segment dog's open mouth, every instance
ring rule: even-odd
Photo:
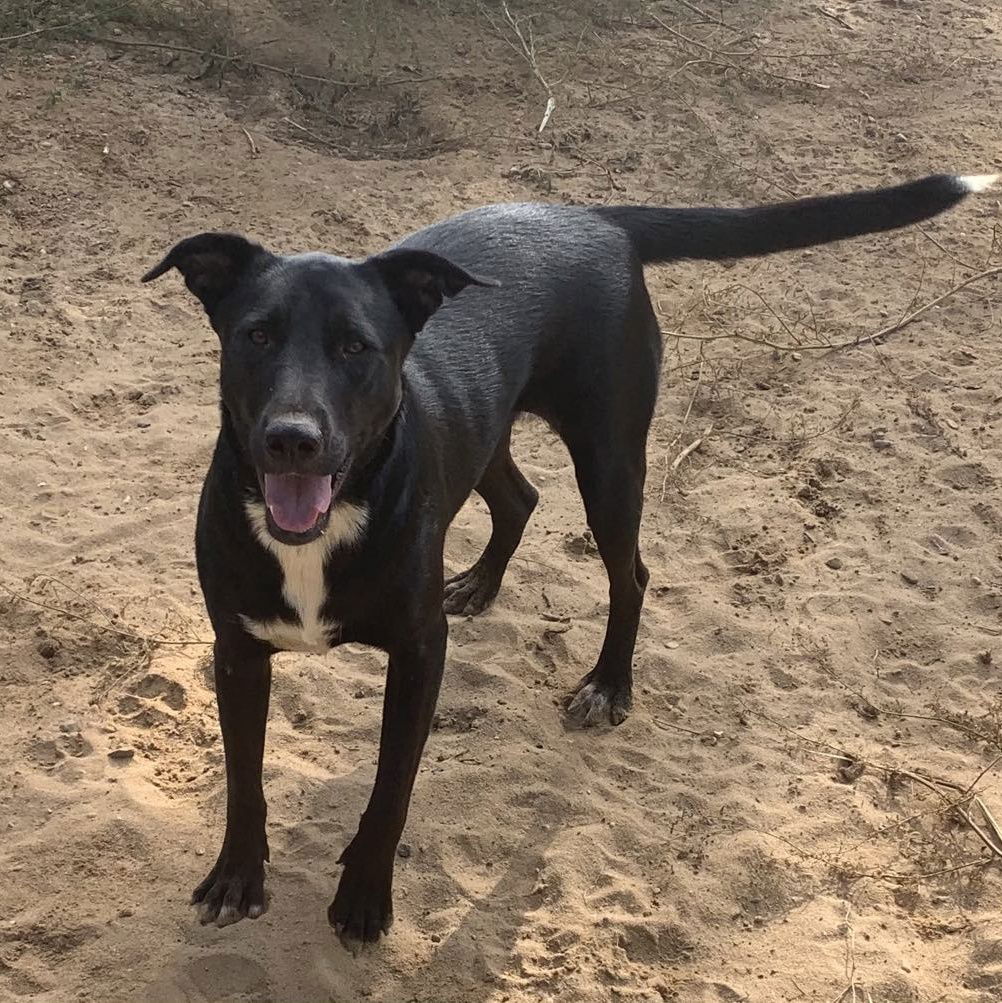
[[[283,474],[264,474],[263,481],[265,502],[270,518],[279,529],[290,534],[306,534],[316,529],[320,521],[329,511],[333,496],[333,477],[329,475],[308,475],[287,473]]]
[[[308,542],[324,532],[332,505],[343,483],[348,466],[348,460],[332,475],[289,473],[275,474],[261,473],[260,478],[266,509],[269,532],[283,542],[298,543]]]

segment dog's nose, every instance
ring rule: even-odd
[[[292,464],[311,460],[319,454],[322,444],[321,431],[317,423],[307,416],[293,416],[275,419],[268,424],[265,433],[265,445],[270,458],[274,460]]]

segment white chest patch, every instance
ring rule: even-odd
[[[280,543],[268,532],[264,505],[259,502],[246,502],[245,509],[256,539],[278,560],[283,577],[282,594],[289,607],[297,614],[299,622],[278,618],[260,622],[242,614],[239,618],[248,632],[278,649],[321,653],[328,650],[340,626],[337,622],[321,618],[321,611],[327,597],[325,567],[329,554],[337,547],[355,542],[365,527],[368,511],[363,507],[348,503],[338,503],[331,511],[326,531],[320,538],[307,544],[296,546]]]

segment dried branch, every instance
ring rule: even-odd
[[[201,56],[206,59],[226,63],[233,63],[281,75],[291,79],[308,81],[349,88],[376,87],[388,87],[422,83],[443,78],[444,74],[436,74],[419,77],[415,77],[362,80],[340,80],[328,77],[304,73],[275,65],[251,60],[240,54],[228,54],[189,46],[158,42],[133,41],[116,38],[85,36],[86,40],[97,43],[133,48],[154,49]]]
[[[199,640],[176,640],[146,637],[135,632],[122,629],[98,622],[89,617],[75,613],[64,608],[35,599],[18,592],[0,581],[0,588],[16,600],[57,613],[68,618],[83,622],[96,629],[133,641],[152,646],[177,646],[210,645],[214,642]]]
[[[512,14],[506,0],[502,0],[501,9],[506,22],[517,41],[517,46],[497,25],[485,9],[484,14],[494,30],[515,51],[524,58],[537,81],[540,83],[547,95],[545,110],[537,130],[539,134],[543,132],[556,108],[556,101],[551,84],[541,72],[536,55],[535,41],[530,18],[525,19],[525,31],[522,26],[523,22]]]
[[[61,24],[44,26],[17,34],[0,37],[0,43],[16,41],[50,32],[62,30],[103,17],[109,17],[128,7],[130,3],[122,3],[109,9],[89,14]]]

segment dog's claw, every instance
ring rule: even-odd
[[[566,702],[566,711],[568,718],[582,727],[591,727],[608,723],[619,725],[627,718],[633,702],[629,688],[618,687],[614,684],[593,679],[593,674],[584,677]]]
[[[470,616],[477,615],[485,611],[492,603],[500,588],[500,577],[489,568],[478,562],[466,571],[454,576],[446,581],[443,607],[446,614]]]
[[[196,907],[199,920],[202,925],[228,926],[245,918],[256,919],[266,911],[267,905],[264,889],[264,863],[250,864],[242,868],[234,867],[221,855],[220,859],[207,877],[193,892],[191,902]]]
[[[334,909],[333,905],[328,912],[329,919],[341,944],[355,959],[367,948],[376,944],[382,936],[388,934],[392,924],[392,915],[379,919],[372,915],[355,917],[349,920],[333,920]]]
[[[368,945],[373,945],[384,935],[389,933],[393,921],[392,900],[390,886],[392,878],[370,881],[346,867],[333,902],[328,909],[328,921],[335,931],[342,946],[355,957]]]

